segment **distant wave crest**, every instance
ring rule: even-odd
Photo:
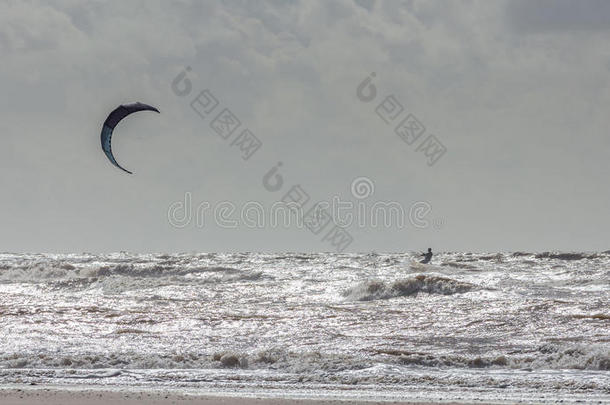
[[[225,266],[208,266],[177,262],[173,263],[164,262],[160,263],[151,262],[139,263],[71,263],[54,260],[45,261],[28,261],[11,265],[0,269],[0,282],[7,283],[45,283],[56,287],[75,288],[84,288],[90,286],[130,284],[130,280],[151,287],[159,283],[164,284],[163,280],[170,280],[175,284],[205,284],[226,282],[253,281],[270,278],[259,271],[253,271]]]

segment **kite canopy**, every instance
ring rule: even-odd
[[[113,155],[111,145],[111,140],[113,133],[113,131],[116,126],[122,119],[131,114],[140,111],[154,111],[159,113],[159,110],[149,105],[138,102],[130,104],[125,104],[121,105],[111,112],[104,122],[101,134],[101,145],[104,152],[113,165],[130,174],[133,173],[120,166]]]

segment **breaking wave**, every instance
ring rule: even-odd
[[[367,301],[415,295],[421,293],[448,295],[465,293],[477,288],[475,285],[443,277],[430,275],[418,275],[411,278],[396,281],[392,283],[385,283],[381,281],[369,281],[361,283],[354,287],[349,289],[343,293],[344,297],[350,300],[363,301]]]
[[[382,354],[396,356],[397,360],[402,364],[432,367],[485,368],[492,367],[505,367],[519,369],[569,369],[610,371],[610,354],[605,346],[563,345],[547,344],[538,347],[535,352],[519,354],[498,354],[493,356],[463,355],[441,355],[409,351],[389,350],[378,351]]]
[[[379,364],[429,367],[480,368],[499,368],[549,370],[568,369],[610,371],[610,354],[605,346],[595,346],[546,344],[538,347],[535,351],[523,353],[498,353],[494,355],[460,354],[449,354],[445,355],[407,350],[385,349],[371,350],[369,354],[329,353],[316,351],[306,352],[292,351],[276,348],[247,352],[223,350],[212,353],[188,352],[173,352],[160,354],[127,352],[60,355],[55,353],[37,354],[0,354],[0,369],[31,369],[35,368],[76,369],[90,370],[95,369],[214,369],[231,368],[254,369],[270,369],[293,373],[305,373],[337,372],[369,368]]]

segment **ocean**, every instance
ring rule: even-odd
[[[419,265],[416,253],[384,254],[289,253],[285,254],[234,253],[134,254],[124,252],[111,254],[0,254],[0,386],[36,384],[75,386],[169,388],[178,390],[257,395],[327,398],[454,400],[489,402],[497,401],[610,403],[610,253],[479,253],[447,252],[434,255],[431,265]]]

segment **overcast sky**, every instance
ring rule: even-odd
[[[610,135],[610,1],[377,1],[373,0],[325,1],[65,1],[2,1],[0,5],[0,130],[3,140],[0,150],[0,251],[72,252],[123,251],[334,251],[332,243],[324,239],[330,226],[318,233],[296,227],[251,229],[234,212],[235,228],[216,225],[210,211],[203,226],[195,221],[197,205],[208,202],[212,210],[223,200],[239,208],[254,200],[267,209],[298,184],[314,201],[336,198],[369,208],[378,201],[399,203],[407,216],[412,205],[423,201],[432,209],[414,224],[406,218],[404,228],[351,225],[345,229],[353,240],[345,251],[404,251],[425,249],[479,251],[610,250]],[[115,130],[112,147],[118,162],[135,174],[129,175],[112,166],[100,148],[100,129],[105,118],[117,105],[138,101],[156,106],[162,113],[141,112],[126,118]],[[211,121],[227,107],[242,123],[226,141],[211,128]],[[409,146],[393,130],[410,113],[425,126],[424,134]],[[171,204],[185,200],[185,192],[192,197],[192,220],[175,227],[167,220]],[[235,139],[247,127],[263,145],[245,161]],[[189,105],[206,88],[220,104],[203,119]],[[433,166],[418,145],[432,134],[447,150]],[[263,178],[279,161],[283,186],[276,192],[263,185]],[[399,103],[386,124],[376,109],[390,95]],[[375,186],[360,200],[352,192],[353,180],[362,177]],[[374,71],[372,86],[364,86],[371,101],[357,95],[357,87]],[[181,81],[176,92],[171,83],[188,65],[187,82]]]

